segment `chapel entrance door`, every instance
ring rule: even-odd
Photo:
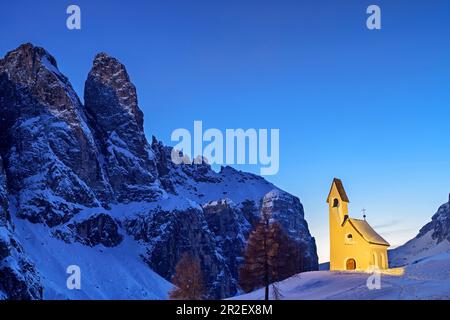
[[[346,263],[346,269],[349,270],[355,270],[356,268],[356,261],[352,258],[350,259],[348,259]]]

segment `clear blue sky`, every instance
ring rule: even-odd
[[[171,132],[177,128],[192,128],[194,120],[202,120],[206,128],[280,128],[280,173],[267,179],[302,199],[312,234],[316,237],[321,261],[328,260],[328,215],[325,200],[332,177],[342,178],[351,201],[350,214],[359,218],[361,208],[366,207],[369,222],[393,245],[399,245],[415,235],[420,227],[428,221],[439,205],[447,200],[450,187],[450,1],[374,1],[356,0],[266,1],[262,0],[172,1],[94,1],[90,0],[60,1],[15,1],[0,3],[0,55],[27,41],[44,47],[58,59],[60,69],[68,76],[81,99],[85,80],[96,52],[104,51],[118,58],[125,64],[138,91],[140,105],[145,115],[145,129],[148,137],[155,135],[169,145]],[[379,4],[382,11],[382,31],[370,31],[365,27],[366,9],[369,4]],[[66,9],[69,4],[78,4],[82,11],[82,31],[70,31],[65,27]],[[241,169],[260,172],[256,166]]]

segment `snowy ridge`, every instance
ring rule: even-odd
[[[450,202],[448,202],[439,207],[438,211],[433,216],[431,221],[421,228],[418,235],[402,246],[399,247],[388,252],[391,265],[396,266],[402,266],[408,264],[415,263],[423,259],[444,253],[450,253]]]
[[[12,263],[29,261],[30,288],[25,287],[16,292],[9,289],[0,290],[0,295],[9,299],[30,291],[29,298],[62,299],[94,298],[99,299],[159,299],[166,298],[177,262],[185,251],[199,258],[204,274],[208,298],[223,298],[237,293],[237,273],[248,234],[260,218],[260,212],[265,206],[297,242],[304,252],[302,268],[315,271],[318,267],[315,240],[310,234],[300,199],[281,190],[261,177],[226,167],[215,173],[206,162],[176,165],[171,160],[172,148],[165,146],[154,137],[149,145],[143,130],[143,114],[138,105],[137,94],[124,65],[104,53],[96,55],[86,81],[83,106],[68,80],[58,69],[56,61],[45,49],[25,44],[7,54],[0,62],[0,112],[5,119],[0,125],[0,154],[4,167],[4,198],[10,201],[0,216],[11,217],[16,227],[13,235],[24,248],[24,254],[14,257],[9,235],[1,244],[8,248],[7,257]],[[67,291],[65,282],[67,265],[79,264],[86,282],[80,292]]]

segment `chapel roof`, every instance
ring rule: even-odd
[[[342,201],[349,203],[350,202],[343,186],[343,184],[341,180],[337,178],[334,178],[331,186],[330,191],[327,198],[327,204],[329,201],[329,199],[332,191],[333,185],[336,185],[337,190]]]
[[[390,244],[382,237],[371,227],[367,221],[358,219],[350,218],[349,218],[344,221],[344,224],[348,222],[349,223],[353,226],[356,231],[368,242],[372,244],[384,245],[385,246],[390,246]]]

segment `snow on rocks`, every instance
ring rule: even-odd
[[[3,167],[3,161],[0,156],[0,297],[2,296],[6,299],[21,300],[38,299],[42,298],[42,289],[39,276],[33,264],[29,259],[14,233],[14,226],[11,220],[11,216],[9,210],[9,205],[6,190],[6,179]]]
[[[450,253],[450,203],[446,203],[441,206],[433,217],[431,222],[422,227],[417,236],[409,241],[405,244],[397,248],[388,251],[390,264],[393,266],[402,266],[408,264],[414,263],[423,259],[429,257],[442,253]]]
[[[165,298],[177,262],[183,252],[188,251],[200,258],[209,298],[223,298],[237,293],[237,271],[248,234],[258,221],[262,207],[270,207],[273,215],[304,248],[305,271],[317,269],[317,257],[314,238],[310,234],[299,199],[282,191],[261,177],[226,166],[216,173],[207,162],[176,165],[171,161],[172,148],[165,146],[154,137],[149,145],[143,131],[143,114],[138,105],[136,90],[123,64],[104,53],[96,55],[85,85],[85,107],[81,103],[69,81],[59,70],[55,59],[42,48],[26,43],[0,59],[0,154],[5,163],[4,188],[0,190],[10,200],[14,210],[3,211],[0,222],[7,226],[1,237],[3,243],[10,243],[11,234],[21,242],[42,276],[43,298]],[[65,268],[74,261],[92,273],[80,293],[68,292],[64,286]],[[8,262],[14,257],[9,245],[5,245]],[[14,231],[10,226],[9,214],[20,228]],[[38,277],[28,283],[34,288],[39,288]],[[95,261],[104,269],[104,274],[93,267]],[[29,296],[35,298],[41,297],[35,289]],[[0,289],[0,297],[11,296]],[[144,275],[156,281],[142,281]],[[127,284],[125,289],[118,283],[119,279]],[[26,258],[15,259],[18,264]],[[120,271],[116,278],[114,268]],[[34,276],[31,266],[29,276]]]

